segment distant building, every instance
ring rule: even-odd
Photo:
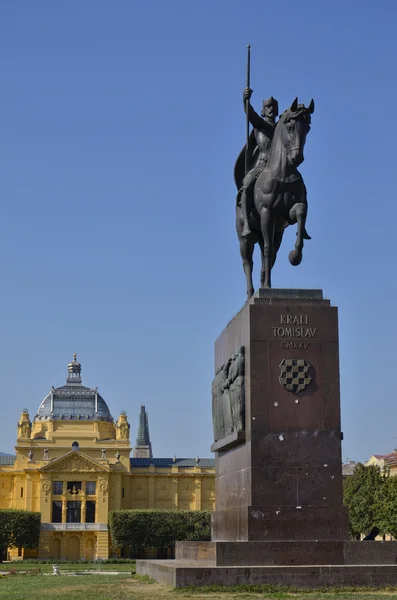
[[[367,462],[362,463],[366,466],[378,466],[383,472],[387,469],[390,475],[397,475],[397,449],[394,449],[391,453],[385,454],[375,454],[370,457]],[[357,461],[349,460],[342,464],[342,473],[343,477],[345,477],[353,475],[356,465],[359,464]]]
[[[381,471],[387,471],[388,475],[393,476],[397,475],[397,449],[394,449],[393,451],[387,454],[382,454],[372,455],[369,460],[365,464],[367,466],[372,465],[376,465],[380,467]]]
[[[133,450],[133,458],[147,458],[151,459],[153,457],[152,452],[152,448],[150,440],[148,420],[148,415],[143,404],[142,404],[139,419],[138,436],[137,434],[136,444]]]
[[[349,476],[352,476],[356,467],[358,463],[357,461],[349,460],[347,462],[342,464],[342,477],[345,478]]]
[[[18,433],[15,455],[0,454],[0,508],[16,508],[41,512],[41,534],[39,552],[13,549],[9,553],[11,559],[33,557],[72,560],[106,558],[118,550],[111,548],[108,525],[109,510],[134,508],[195,509],[213,510],[215,501],[215,468],[213,459],[185,458],[153,458],[149,432],[148,417],[145,407],[141,405],[137,441],[131,459],[130,430],[126,412],[122,412],[115,422],[105,401],[96,389],[82,386],[81,367],[75,356],[69,365],[66,385],[51,389],[42,402],[31,423],[27,409],[22,411],[17,427]]]

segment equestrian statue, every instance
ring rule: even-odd
[[[271,271],[281,244],[284,230],[290,225],[297,223],[297,233],[295,247],[289,254],[289,262],[296,267],[302,261],[302,251],[305,238],[310,239],[305,226],[308,207],[306,189],[303,179],[297,168],[304,160],[303,151],[307,134],[310,130],[311,115],[314,111],[313,99],[307,108],[295,99],[289,108],[282,114],[277,122],[278,110],[278,102],[272,97],[263,102],[260,117],[255,111],[250,102],[252,91],[249,85],[250,47],[248,47],[247,86],[244,91],[243,97],[247,126],[247,140],[235,163],[234,176],[238,192],[236,202],[236,227],[247,285],[247,297],[250,298],[254,292],[252,275],[253,265],[253,254],[255,243],[259,243],[262,258],[261,277],[261,287],[271,288]],[[249,134],[249,124],[253,129]]]

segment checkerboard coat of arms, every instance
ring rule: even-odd
[[[309,373],[309,370],[311,366],[309,362],[304,359],[283,359],[280,364],[280,369],[281,371],[279,379],[281,385],[288,391],[295,393],[303,391],[308,387],[312,379]]]

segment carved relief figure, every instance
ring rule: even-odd
[[[102,497],[102,501],[104,504],[107,500],[108,496],[108,483],[106,480],[99,478],[98,481],[99,493],[99,497]]]
[[[116,439],[129,439],[129,436],[130,426],[127,420],[127,416],[125,412],[123,411],[120,415],[117,423],[116,430]]]
[[[229,372],[229,387],[233,426],[235,431],[240,431],[244,429],[244,418],[245,396],[245,364],[244,347],[240,347],[232,362]]]
[[[245,370],[244,347],[242,346],[238,350],[225,364],[217,370],[212,386],[212,404],[214,439],[216,441],[222,439],[232,433],[244,430],[245,392]]]
[[[228,370],[230,361],[221,367],[220,367],[216,373],[212,386],[212,407],[213,419],[214,439],[217,440],[224,437],[225,427],[224,402],[223,399],[224,393],[227,388],[228,382]]]
[[[21,414],[20,420],[18,423],[18,438],[30,438],[31,436],[31,423],[29,419],[29,415],[27,409],[24,409]]]
[[[121,439],[128,439],[129,433],[129,426],[125,423],[121,423],[118,428],[118,438]]]
[[[49,481],[47,480],[43,480],[41,483],[41,490],[43,494],[45,502],[48,502],[49,492],[50,494],[51,485]]]
[[[47,437],[48,427],[47,423],[40,423],[40,430],[37,430],[34,434],[34,439],[44,439]],[[35,426],[36,428],[36,424],[35,422]]]

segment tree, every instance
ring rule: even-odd
[[[344,503],[348,508],[350,532],[353,538],[361,534],[367,533],[376,525],[384,533],[383,524],[386,521],[384,515],[386,510],[385,495],[387,491],[385,486],[389,478],[383,476],[378,466],[368,466],[358,463],[354,471],[353,475],[348,477],[344,482]]]
[[[36,548],[39,544],[41,514],[37,512],[32,512],[21,510],[8,509],[4,510],[0,510],[0,549],[11,548],[15,547],[22,548]]]
[[[382,532],[386,534],[389,534],[395,538],[397,537],[397,477],[385,477],[383,484],[378,492],[376,499],[376,503],[378,515],[378,525]]]

